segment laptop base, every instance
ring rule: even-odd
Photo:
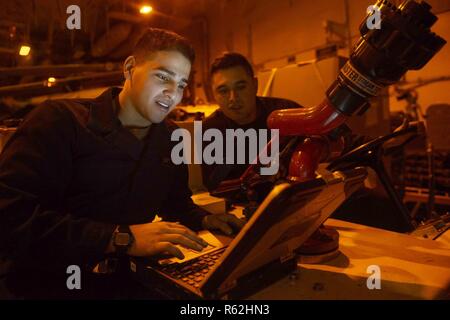
[[[235,286],[226,292],[221,293],[215,292],[211,293],[206,296],[200,293],[196,294],[164,276],[156,269],[149,266],[147,259],[133,258],[131,261],[132,277],[139,282],[153,291],[163,299],[172,300],[188,300],[211,299],[244,299],[253,294],[263,289],[286,276],[297,269],[297,258],[293,257],[283,262],[277,260],[263,266],[254,271],[247,274],[237,280]]]

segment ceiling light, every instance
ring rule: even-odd
[[[146,15],[152,12],[153,10],[153,8],[151,6],[145,5],[140,8],[140,13]]]
[[[21,56],[26,56],[30,53],[31,47],[27,45],[23,45],[20,47],[19,54]]]

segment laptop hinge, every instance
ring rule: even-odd
[[[237,280],[231,280],[226,282],[221,285],[218,291],[218,295],[221,296],[225,293],[236,287],[237,283]]]
[[[294,252],[290,251],[292,252],[289,252],[289,253],[285,255],[280,257],[280,262],[283,263],[294,258]]]

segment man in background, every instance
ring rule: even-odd
[[[257,96],[258,82],[250,62],[242,55],[238,53],[225,53],[215,59],[210,68],[210,83],[213,95],[215,100],[220,108],[204,121],[202,125],[204,131],[211,128],[219,129],[225,138],[225,129],[268,129],[266,121],[271,112],[278,109],[299,108],[301,107],[295,102],[285,99]],[[210,191],[214,190],[222,181],[239,178],[248,167],[250,162],[255,159],[247,159],[247,164],[225,164],[202,164],[202,170],[203,184]],[[248,150],[248,144],[245,149]]]

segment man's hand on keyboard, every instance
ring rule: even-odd
[[[207,242],[200,238],[196,233],[184,226],[178,223],[168,222],[155,222],[151,223],[136,225],[131,225],[130,228],[135,240],[129,250],[128,254],[132,256],[151,256],[168,253],[180,259],[184,258],[184,254],[175,246],[178,244],[194,250],[200,251],[208,245]]]
[[[202,223],[203,228],[209,230],[219,230],[223,232],[228,235],[232,235],[234,230],[239,230],[245,225],[245,221],[237,218],[237,217],[231,214],[213,214],[207,216],[203,218]]]

